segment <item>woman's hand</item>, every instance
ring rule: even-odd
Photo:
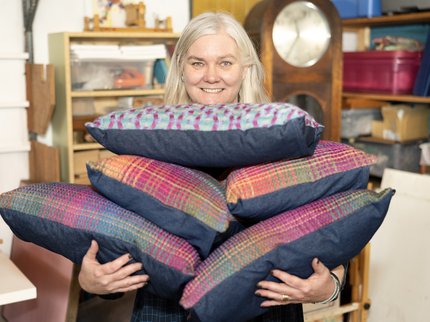
[[[272,275],[280,280],[280,283],[267,281],[262,281],[257,284],[258,289],[255,294],[259,296],[267,298],[260,306],[267,307],[279,305],[283,305],[293,303],[311,303],[320,302],[328,299],[333,293],[335,289],[335,284],[331,276],[328,268],[316,258],[312,262],[314,273],[307,279],[302,279],[277,269],[272,271]],[[333,271],[338,277],[342,282],[345,270],[342,265],[335,268]]]
[[[96,256],[99,249],[97,242],[93,240],[89,249],[83,259],[78,279],[81,286],[87,292],[100,295],[113,293],[126,292],[134,290],[143,287],[149,282],[149,275],[141,275],[129,276],[132,274],[142,269],[142,263],[134,263],[126,265],[131,259],[129,254],[126,254],[118,258],[111,262],[105,264],[101,264],[97,261]]]

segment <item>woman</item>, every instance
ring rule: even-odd
[[[242,26],[228,14],[205,13],[191,20],[184,30],[176,46],[167,78],[165,100],[167,104],[190,103],[210,104],[242,102],[247,103],[261,103],[270,102],[263,88],[263,69],[253,46]],[[79,279],[82,288],[88,292],[96,294],[105,294],[123,292],[139,289],[133,315],[133,321],[186,321],[186,312],[175,302],[156,298],[146,293],[144,287],[151,279],[146,275],[130,275],[141,269],[144,263],[127,264],[130,258],[125,255],[109,263],[101,264],[96,261],[98,246],[94,240],[83,261]],[[331,301],[336,298],[339,292],[339,281],[344,279],[345,269],[341,265],[331,272],[316,257],[312,262],[314,273],[307,279],[302,279],[279,270],[271,272],[280,282],[261,281],[257,286],[255,294],[264,298],[262,307],[276,307],[255,321],[303,321],[302,303]]]

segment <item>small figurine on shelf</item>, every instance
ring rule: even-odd
[[[105,15],[103,18],[102,26],[109,27],[117,28],[121,28],[125,27],[126,17],[126,11],[123,4],[121,0],[111,0],[107,2],[106,6]]]
[[[172,30],[172,20],[170,16],[168,17],[165,18],[167,19],[159,19],[157,16],[155,19],[155,29],[156,31],[160,31],[165,30],[171,32]]]
[[[172,32],[172,18],[168,17],[164,19],[155,18],[155,28],[146,28],[146,19],[145,21],[146,7],[142,0],[137,3],[128,3],[124,5],[125,1],[119,0],[93,0],[93,12],[94,14],[92,18],[86,17],[84,19],[84,31],[121,31],[152,32]]]
[[[144,4],[143,2],[139,2],[136,6],[136,4],[127,4],[125,7],[126,15],[126,19],[125,24],[128,26],[136,26],[140,28],[145,28],[146,26],[145,17],[145,13],[146,9]]]

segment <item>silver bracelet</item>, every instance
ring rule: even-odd
[[[332,279],[335,285],[335,288],[331,296],[327,299],[321,302],[318,303],[321,304],[326,304],[331,302],[335,300],[339,296],[341,287],[340,284],[339,277],[338,279],[337,275],[332,272],[330,272],[330,276]]]

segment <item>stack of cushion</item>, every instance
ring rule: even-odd
[[[279,268],[306,279],[312,272],[310,262],[316,256],[330,268],[343,264],[356,255],[370,239],[384,219],[393,191],[389,189],[379,193],[366,190],[370,165],[376,160],[371,156],[341,143],[319,140],[323,127],[301,108],[285,103],[255,104],[151,106],[105,115],[86,125],[88,130],[100,144],[119,155],[86,165],[94,191],[88,187],[59,183],[35,185],[18,189],[0,196],[0,212],[17,236],[59,253],[79,264],[91,240],[96,239],[100,244],[99,261],[107,262],[129,251],[136,261],[144,262],[144,272],[152,277],[147,290],[158,296],[178,299],[195,320],[208,321],[230,320],[244,321],[266,312],[260,306],[262,299],[254,295],[256,282],[270,278],[272,268]],[[221,183],[197,167],[227,167],[234,168]],[[248,310],[237,310],[245,305]]]

